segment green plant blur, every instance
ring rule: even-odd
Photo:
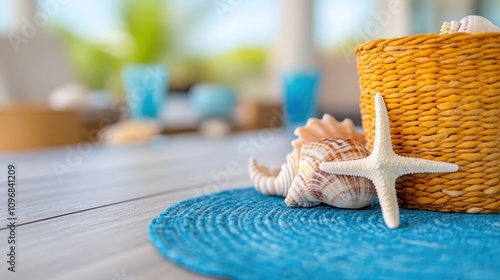
[[[175,90],[186,90],[196,82],[214,82],[236,86],[242,79],[256,75],[261,69],[266,57],[267,49],[247,48],[231,51],[207,58],[191,57],[183,53],[182,47],[176,45],[176,36],[181,36],[182,32],[175,32],[173,20],[173,10],[169,5],[168,1],[156,0],[139,1],[133,0],[123,0],[122,5],[122,19],[124,26],[108,41],[102,42],[91,41],[79,37],[60,26],[51,26],[53,30],[62,35],[66,45],[70,62],[79,81],[92,89],[105,89],[118,94],[123,94],[120,72],[123,66],[130,63],[142,64],[153,63],[164,63],[171,73],[171,87]],[[196,22],[211,5],[205,5],[203,10],[195,12],[189,20],[183,22],[183,25]]]

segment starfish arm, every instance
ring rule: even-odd
[[[399,175],[403,175],[417,173],[428,173],[455,172],[459,169],[458,165],[450,163],[444,162],[440,162],[428,160],[423,159],[398,156],[398,163],[399,163],[398,167]]]
[[[366,157],[363,159],[355,160],[351,160],[336,162],[325,162],[321,163],[319,167],[322,171],[334,174],[354,176],[359,176],[369,178],[369,162]]]
[[[373,181],[375,186],[382,212],[384,221],[387,226],[392,229],[399,227],[400,219],[399,214],[399,210],[396,192],[395,183],[396,177],[388,176],[383,174],[379,174]]]
[[[390,156],[395,154],[392,148],[391,136],[390,131],[390,125],[389,121],[388,114],[384,100],[380,92],[375,95],[375,137],[373,147],[373,153],[385,157]]]

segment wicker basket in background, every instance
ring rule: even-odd
[[[400,204],[408,208],[448,212],[493,213],[500,213],[500,33],[483,33],[477,34],[455,33],[444,35],[431,34],[410,36],[399,38],[373,40],[358,46],[356,50],[361,93],[361,111],[366,140],[371,150],[374,137],[374,95],[380,91],[384,97],[389,115],[393,147],[396,153],[400,155],[454,163],[460,167],[458,172],[435,174],[415,174],[400,177],[397,182],[397,191]]]

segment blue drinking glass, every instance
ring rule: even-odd
[[[283,96],[283,109],[285,125],[288,131],[293,132],[297,127],[305,125],[308,119],[317,116],[318,98],[317,90],[319,82],[319,72],[315,70],[310,71],[289,71],[282,74]]]
[[[165,66],[157,64],[132,64],[125,66],[122,70],[122,78],[126,94],[126,98],[129,109],[130,115],[133,118],[156,118],[158,117],[162,107],[166,101],[168,90],[169,75]]]
[[[190,102],[193,107],[201,119],[216,118],[220,118],[229,120],[231,119],[231,115],[236,104],[236,96],[234,90],[228,86],[213,84],[197,84],[191,88],[189,94]]]

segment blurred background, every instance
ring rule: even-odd
[[[201,131],[207,135],[221,136],[234,131],[257,129],[282,125],[282,118],[273,118],[280,114],[283,102],[283,73],[289,71],[314,71],[319,77],[316,90],[318,107],[315,115],[330,113],[339,120],[350,118],[360,125],[355,46],[373,38],[396,37],[420,33],[438,33],[443,21],[459,20],[466,15],[482,15],[500,26],[500,1],[486,0],[401,1],[396,0],[208,0],[0,0],[0,124],[3,136],[0,142],[0,150],[20,150],[90,141],[106,140],[116,124],[148,113],[130,111],[130,96],[135,94],[134,79],[143,75],[158,76],[157,87],[162,98],[154,100],[152,118],[158,121],[148,133],[146,126],[127,126],[121,136],[126,141],[141,138],[133,134],[161,133],[165,134]],[[123,71],[131,66],[140,66],[128,74]]]

